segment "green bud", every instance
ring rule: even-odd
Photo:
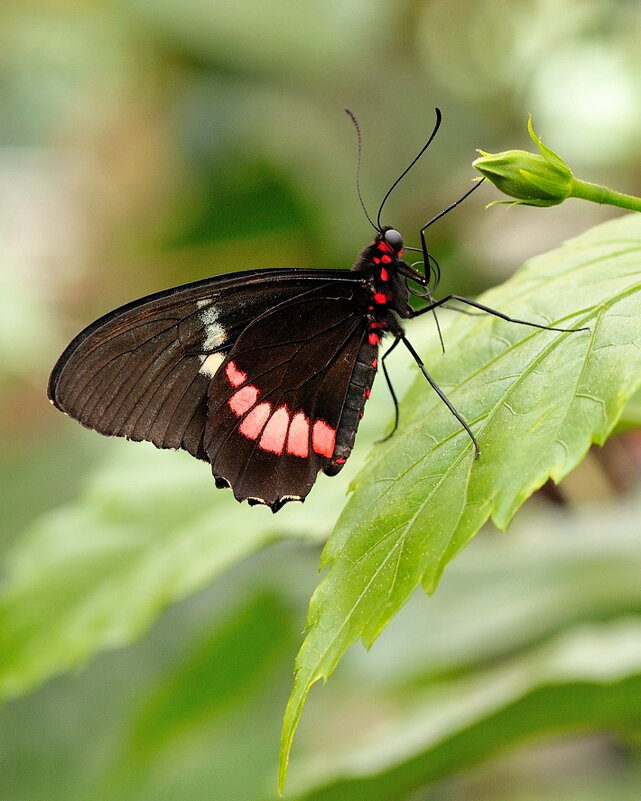
[[[485,177],[495,184],[501,192],[517,199],[514,203],[536,206],[552,206],[560,203],[573,193],[574,178],[567,164],[553,151],[544,145],[539,137],[533,132],[531,115],[528,122],[528,129],[531,137],[538,147],[540,155],[520,150],[512,150],[494,154],[479,151],[482,156],[473,162],[473,166]]]

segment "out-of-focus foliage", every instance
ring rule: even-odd
[[[48,370],[69,338],[95,316],[144,293],[233,268],[284,265],[348,267],[372,233],[355,196],[355,135],[342,107],[355,111],[364,133],[362,186],[370,212],[431,131],[434,105],[444,110],[444,128],[422,161],[390,198],[385,215],[415,245],[418,227],[468,188],[477,146],[494,152],[528,145],[521,128],[524,115],[532,111],[547,143],[585,177],[637,195],[640,189],[641,8],[638,2],[563,0],[454,0],[233,3],[203,0],[3,0],[0,11],[0,546],[14,578],[7,603],[22,613],[0,631],[7,692],[18,694],[85,660],[96,649],[110,649],[80,671],[57,677],[0,711],[0,799],[14,800],[269,799],[274,796],[279,730],[309,595],[317,582],[318,544],[331,530],[354,472],[393,414],[383,381],[375,389],[351,463],[338,478],[320,480],[306,504],[277,514],[241,506],[213,487],[205,464],[84,431],[48,407],[44,391]],[[625,442],[563,483],[564,498],[590,499],[589,511],[527,504],[507,536],[485,531],[448,569],[434,598],[416,595],[366,656],[357,645],[327,687],[310,699],[294,751],[288,796],[453,799],[637,799],[640,776],[639,731],[639,503],[612,498],[612,487],[635,487],[639,441],[629,432]],[[572,199],[554,210],[483,208],[498,195],[488,186],[430,230],[430,248],[444,268],[441,290],[473,294],[510,275],[524,260],[616,214]],[[413,375],[404,356],[394,353],[393,376],[401,391]],[[622,421],[638,427],[639,410],[631,404]]]

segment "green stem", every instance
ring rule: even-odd
[[[641,198],[614,191],[604,186],[584,181],[574,178],[572,190],[570,196],[584,199],[601,204],[607,204],[635,211],[641,211]]]

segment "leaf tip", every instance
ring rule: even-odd
[[[299,670],[297,671],[292,692],[288,701],[284,716],[279,753],[278,786],[278,794],[282,795],[287,776],[289,760],[294,735],[298,725],[307,696],[312,685],[322,677],[320,674],[307,681],[301,679]]]

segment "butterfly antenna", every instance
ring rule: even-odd
[[[436,119],[434,128],[426,143],[408,166],[394,182],[388,190],[383,199],[379,208],[377,218],[377,229],[380,230],[381,226],[380,221],[383,208],[389,196],[404,177],[414,166],[429,146],[434,138],[441,124],[442,116],[440,109],[435,107]]]
[[[367,210],[362,196],[360,184],[360,172],[362,152],[362,137],[360,127],[354,114],[349,109],[345,108],[345,111],[349,116],[355,128],[357,136],[357,157],[356,180],[356,185],[358,197],[363,210],[366,217],[374,229],[378,232],[380,232],[380,228],[374,223]]]

